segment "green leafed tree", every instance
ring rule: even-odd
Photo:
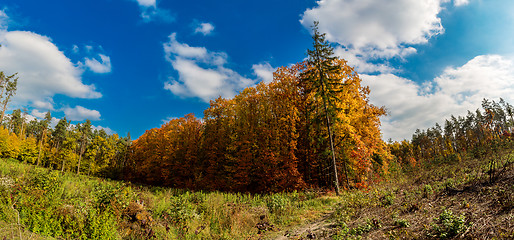
[[[79,138],[79,155],[77,169],[77,174],[81,173],[80,172],[80,167],[82,156],[87,146],[91,140],[92,136],[92,129],[91,122],[90,120],[86,120],[85,122],[81,124],[77,124],[77,129],[79,133],[80,137]]]
[[[65,170],[64,169],[65,162],[66,158],[60,158],[62,157],[61,150],[66,147],[68,146],[65,145],[68,135],[68,129],[71,123],[67,121],[65,117],[62,119],[60,119],[52,133],[52,145],[55,150],[54,156],[54,160],[58,160],[60,159],[62,160],[61,171]],[[54,162],[55,165],[57,165],[57,162]]]
[[[45,116],[45,119],[39,122],[39,126],[38,139],[39,144],[38,145],[38,151],[37,166],[39,166],[41,160],[42,146],[43,146],[45,142],[45,138],[47,137],[47,133],[48,131],[49,125],[52,119],[50,110],[48,111]]]

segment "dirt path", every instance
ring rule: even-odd
[[[279,240],[286,240],[293,239],[297,240],[302,239],[330,239],[330,237],[333,233],[334,224],[329,221],[329,218],[332,213],[325,213],[321,218],[313,222],[290,229],[285,231],[281,231],[278,236],[272,239]]]

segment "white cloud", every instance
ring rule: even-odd
[[[187,44],[183,43],[179,43],[176,39],[176,33],[172,33],[169,37],[170,41],[164,44],[164,48],[168,61],[170,61],[169,56],[170,58],[172,54],[186,58],[200,59],[207,62],[206,58],[213,55],[208,53],[206,48],[202,47],[192,47]],[[227,57],[222,54],[218,54],[217,58],[223,60]]]
[[[72,52],[76,54],[78,53],[80,49],[79,48],[77,45],[73,45],[72,48]]]
[[[175,21],[175,17],[171,14],[171,12],[165,9],[155,8],[143,8],[142,11],[141,16],[144,22],[149,22],[156,21],[168,23]]]
[[[54,110],[53,103],[48,101],[43,101],[37,100],[32,102],[32,106],[38,109],[53,110]]]
[[[52,97],[57,94],[61,94],[75,98],[85,98],[89,99],[102,97],[101,93],[97,92],[94,85],[87,85],[83,83],[81,77],[83,70],[71,62],[51,41],[48,37],[42,36],[35,33],[22,31],[5,31],[0,33],[0,68],[7,74],[18,73],[19,78],[17,93],[13,100],[14,104],[21,105],[31,104],[34,106],[51,109]]]
[[[173,120],[179,119],[179,117],[175,117],[172,116],[168,117],[164,119],[161,120],[162,123],[165,124]]]
[[[94,47],[90,45],[85,45],[85,48],[88,53],[90,53],[92,51]]]
[[[55,127],[58,123],[60,120],[60,119],[53,117],[52,118],[49,125],[51,128],[55,128]]]
[[[377,63],[371,63],[367,61],[367,57],[362,56],[357,50],[344,48],[340,46],[337,46],[334,51],[334,54],[347,61],[349,66],[352,66],[357,72],[362,73],[371,73],[375,72],[386,73],[391,73],[397,71],[397,70],[385,63],[375,64]]]
[[[389,115],[382,119],[384,139],[392,138],[394,140],[410,139],[416,129],[426,129],[434,126],[436,122],[443,124],[452,114],[456,116],[465,115],[468,110],[473,111],[480,107],[483,98],[497,100],[501,97],[510,103],[514,103],[514,60],[496,55],[484,55],[476,57],[460,67],[449,67],[438,77],[424,85],[420,85],[410,80],[390,74],[383,74],[375,76],[369,75],[361,75],[364,85],[370,86],[371,92],[370,97],[371,103],[380,106],[386,106]],[[425,86],[431,86],[428,90]]]
[[[46,115],[46,112],[42,112],[37,110],[38,109],[34,109],[31,111],[31,115],[32,115],[37,118],[40,119],[44,119]]]
[[[93,121],[96,120],[100,120],[100,115],[99,111],[95,110],[88,109],[81,106],[75,106],[77,107],[73,108],[68,107],[63,110],[67,119],[69,120],[76,121],[82,121],[88,119]]]
[[[204,35],[208,35],[212,33],[215,27],[210,23],[202,23],[198,24],[195,30],[195,33],[200,33]]]
[[[173,22],[175,19],[171,12],[165,9],[159,8],[157,4],[156,0],[136,0],[140,8],[141,12],[141,16],[144,22],[148,22],[157,21],[168,23]]]
[[[497,55],[484,55],[476,57],[461,67],[455,68],[451,67],[447,68],[441,76],[435,79],[435,81],[440,91],[459,101],[474,101],[476,102],[482,99],[473,99],[474,96],[479,95],[488,98],[495,98],[502,97],[506,100],[514,100],[514,64],[513,60]]]
[[[273,74],[276,69],[272,67],[269,63],[265,62],[267,63],[255,64],[252,66],[252,70],[253,70],[255,75],[263,82],[268,83],[272,81],[273,79]]]
[[[454,0],[454,5],[457,6],[463,6],[469,4],[469,0]]]
[[[444,29],[438,16],[442,9],[442,4],[450,0],[390,0],[386,1],[364,0],[318,0],[315,7],[305,11],[300,21],[304,27],[310,29],[314,21],[319,21],[319,31],[326,34],[327,41],[338,43],[336,54],[348,60],[350,65],[355,67],[361,73],[371,73],[375,72],[390,73],[396,71],[386,64],[373,64],[369,61],[380,59],[403,58],[416,52],[415,45],[427,43],[432,36],[444,33]]]
[[[155,7],[156,5],[156,0],[136,0],[140,6],[147,7]]]
[[[426,43],[431,36],[444,32],[438,13],[441,11],[441,0],[390,0],[386,1],[364,0],[319,0],[317,6],[304,12],[301,22],[308,29],[315,21],[319,21],[319,31],[327,33],[327,40],[338,43],[356,49],[371,51],[378,55],[388,56],[399,52],[402,44],[415,44]]]
[[[164,88],[181,97],[197,97],[206,102],[219,96],[226,97],[231,97],[235,96],[237,92],[247,87],[254,85],[256,81],[242,77],[236,72],[225,67],[228,58],[226,54],[221,52],[212,52],[202,47],[192,47],[186,44],[177,42],[175,33],[170,35],[170,41],[163,45],[167,61],[169,62],[174,69],[178,72],[179,78],[178,80],[172,78],[164,84]]]
[[[85,58],[84,62],[84,66],[85,66],[92,71],[96,73],[107,73],[111,72],[111,64],[110,57],[102,54],[98,54],[100,61],[97,60],[99,59],[93,58]]]
[[[117,133],[108,127],[98,126],[94,126],[93,124],[92,129],[100,131],[100,130],[104,130],[108,135],[116,134]]]
[[[24,118],[26,122],[30,122],[37,119],[36,118],[36,117],[32,115],[28,114],[27,113],[24,117]]]

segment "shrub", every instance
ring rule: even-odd
[[[432,232],[428,235],[431,237],[436,237],[444,239],[454,237],[466,230],[468,226],[466,224],[464,215],[457,216],[453,214],[452,210],[445,210],[440,214],[439,218],[435,218],[434,220],[436,223],[432,225]]]

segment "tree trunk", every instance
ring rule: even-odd
[[[39,166],[41,153],[42,145],[44,141],[44,138],[46,134],[46,128],[43,132],[43,135],[40,141],[39,146],[38,157],[37,162],[37,166]]]
[[[65,159],[66,158],[63,158],[62,165],[61,173],[62,172],[64,171]]]
[[[81,159],[84,151],[84,149],[83,149],[85,144],[84,143],[83,141],[81,144],[79,155],[77,170],[77,174],[79,174],[80,170]]]
[[[332,156],[332,164],[333,170],[334,184],[336,192],[336,195],[340,195],[339,183],[338,176],[336,160],[332,134],[330,120],[326,101],[324,85],[323,79],[322,80],[321,86],[322,88],[323,102],[328,134],[329,132],[329,137]],[[321,78],[323,78],[323,75],[324,75],[321,71],[321,69],[319,69]]]
[[[2,122],[4,117],[7,106],[8,103],[11,96],[12,95],[8,95],[4,101],[4,103],[2,111],[0,118],[0,123]]]

